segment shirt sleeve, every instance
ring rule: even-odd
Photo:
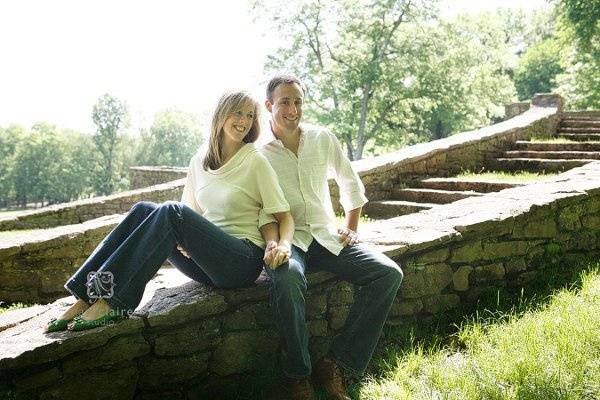
[[[196,178],[198,171],[195,170],[199,167],[196,156],[191,161],[188,169],[186,182],[184,186],[181,202],[186,205],[193,209],[197,212],[201,214],[204,212],[197,202],[195,195],[196,191]]]
[[[368,201],[365,195],[365,191],[364,186],[358,175],[353,169],[350,162],[344,153],[338,140],[332,133],[328,133],[331,144],[332,165],[334,172],[334,177],[340,189],[340,202],[345,212],[361,207]]]
[[[281,189],[275,172],[266,158],[258,153],[255,164],[255,171],[256,185],[262,206],[259,212],[259,227],[271,222],[277,222],[271,214],[275,213],[290,211],[290,207],[284,196],[282,189]]]

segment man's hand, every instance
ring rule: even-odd
[[[338,234],[340,234],[340,241],[344,247],[345,247],[349,245],[354,245],[360,243],[360,240],[357,233],[354,231],[348,228],[342,228],[338,229]]]
[[[288,261],[291,255],[291,250],[289,246],[278,244],[274,241],[269,241],[266,246],[265,251],[265,255],[263,259],[266,265],[273,269]]]
[[[177,250],[185,257],[189,259],[191,259],[191,256],[179,245],[177,245]]]

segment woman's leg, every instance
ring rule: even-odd
[[[87,285],[89,273],[97,271],[103,264],[119,247],[158,206],[158,204],[149,202],[137,202],[130,210],[126,216],[105,238],[96,248],[73,276],[65,283],[65,288],[77,298],[88,303],[93,302],[95,298],[90,299],[88,295],[88,289]]]
[[[220,229],[190,208],[178,202],[166,202],[151,212],[102,265],[98,270],[98,276],[105,276],[109,273],[113,278],[112,292],[103,298],[113,309],[126,310],[134,310],[141,299],[147,282],[153,277],[164,261],[176,251],[176,245],[180,244],[188,253],[193,261],[204,274],[198,272],[199,280],[205,281],[204,275],[217,287],[237,287],[251,284],[259,275],[262,265],[262,250],[248,241],[235,238]]]

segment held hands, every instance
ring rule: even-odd
[[[345,247],[349,245],[354,245],[360,243],[360,240],[357,233],[354,231],[348,228],[342,228],[338,229],[338,234],[340,234],[340,241],[344,247]]]
[[[265,254],[263,258],[266,265],[273,269],[277,268],[282,264],[288,261],[291,255],[291,247],[287,244],[279,244],[274,241],[268,241],[265,250]]]
[[[177,245],[177,250],[185,257],[189,259],[192,257],[179,245]]]

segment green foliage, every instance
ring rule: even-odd
[[[585,52],[598,51],[600,39],[600,0],[559,0],[558,4],[561,14],[572,29],[579,44]]]
[[[97,128],[94,138],[94,142],[101,156],[101,160],[98,178],[94,183],[94,187],[98,193],[104,195],[112,193],[114,189],[116,178],[114,174],[116,169],[114,165],[115,157],[115,153],[118,143],[118,138],[119,130],[126,125],[127,113],[127,109],[125,104],[116,98],[108,94],[106,94],[99,98],[92,111],[92,119]]]
[[[520,60],[514,76],[515,84],[518,94],[520,100],[529,100],[537,93],[547,93],[552,91],[556,86],[556,76],[565,71],[561,63],[561,45],[554,39],[547,39],[528,48]]]
[[[514,26],[520,26],[519,19],[506,12],[503,18],[486,17],[482,19],[463,17],[447,22],[434,21],[436,1],[414,1],[392,0],[369,2],[358,0],[332,1],[308,1],[278,5],[265,0],[256,2],[255,7],[273,34],[288,39],[266,65],[267,71],[286,70],[296,73],[309,85],[309,98],[306,104],[307,118],[330,128],[345,145],[351,159],[361,159],[365,150],[377,146],[393,147],[441,137],[469,128],[485,125],[501,116],[504,104],[515,97],[514,87],[508,74],[510,59],[509,47],[516,39]]]
[[[148,131],[142,131],[142,144],[136,156],[137,165],[163,165],[184,167],[188,165],[191,158],[201,144],[202,134],[202,129],[200,124],[196,118],[183,112],[175,110],[166,110],[155,115],[153,123]]]

